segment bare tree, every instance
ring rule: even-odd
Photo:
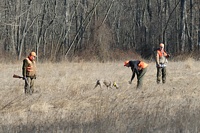
[[[122,0],[64,0],[62,1],[56,0],[0,0],[0,43],[3,53],[11,53],[21,59],[21,57],[25,55],[32,50],[36,51],[38,56],[38,60],[59,60],[63,58],[72,58],[76,56],[87,56],[87,53],[100,60],[103,60],[111,55],[109,51],[114,51],[118,49],[122,51],[130,50],[139,54],[143,54],[146,59],[150,56],[147,51],[157,46],[160,42],[164,42],[170,52],[175,53],[193,52],[195,48],[199,48],[200,33],[199,31],[200,23],[199,17],[200,5],[199,0],[142,0],[130,0],[126,1]]]
[[[180,24],[180,40],[181,50],[180,48],[181,52],[184,52],[186,43],[186,21],[187,17],[186,8],[186,0],[181,0],[181,4],[180,9],[181,9]]]

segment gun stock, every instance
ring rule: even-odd
[[[15,74],[14,73],[13,78],[23,78],[23,77]]]

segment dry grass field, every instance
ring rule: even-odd
[[[25,82],[20,79],[12,78],[13,74],[21,75],[21,62],[13,64],[9,63],[1,63],[0,66],[1,79],[0,88],[0,132],[3,133],[196,133],[200,132],[200,71],[199,62],[189,59],[183,62],[169,62],[167,70],[167,83],[156,85],[156,68],[154,62],[149,62],[148,70],[145,76],[144,85],[142,89],[136,90],[136,77],[131,85],[127,84],[131,77],[131,69],[123,66],[123,62],[97,63],[98,62],[62,63],[41,63],[37,64],[38,70],[38,75],[35,84],[35,90],[37,92],[30,96],[25,96],[23,88]],[[117,82],[121,87],[118,89],[102,88],[98,87],[94,89],[96,79],[106,79]]]

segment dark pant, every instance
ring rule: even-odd
[[[166,81],[166,67],[157,67],[157,83],[159,84],[161,80],[161,76],[162,78],[162,82],[165,83]]]
[[[25,84],[24,88],[25,90],[25,94],[30,94],[31,95],[34,91],[34,80],[36,79],[29,77],[28,76],[26,81],[25,79]]]
[[[140,70],[138,75],[137,76],[137,88],[141,88],[143,84],[143,81],[145,73],[147,72],[147,68],[143,68],[145,69]]]

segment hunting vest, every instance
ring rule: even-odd
[[[147,67],[149,65],[147,63],[140,61],[140,64],[139,62],[138,67],[143,69]]]
[[[159,64],[163,64],[167,63],[167,59],[166,58],[167,54],[164,50],[160,51],[162,50],[157,50],[157,54],[159,55],[159,59],[158,60]]]
[[[28,58],[26,58],[27,64],[28,62],[26,69],[26,76],[32,77],[36,75],[36,65],[35,61],[32,61]]]

